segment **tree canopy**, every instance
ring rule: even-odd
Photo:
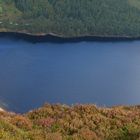
[[[0,29],[4,29],[18,31],[23,31],[31,33],[45,33],[43,34],[54,33],[63,36],[83,36],[87,35],[104,36],[131,36],[135,37],[140,36],[140,1],[138,0],[80,0],[0,0],[0,22],[2,22],[0,25]]]

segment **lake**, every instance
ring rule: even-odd
[[[22,113],[41,106],[45,103],[59,103],[71,105],[71,104],[84,103],[93,103],[102,106],[127,105],[131,105],[140,104],[140,41],[103,41],[91,41],[69,42],[62,43],[44,42],[33,43],[21,39],[6,37],[1,37],[0,40],[0,106],[8,110]]]

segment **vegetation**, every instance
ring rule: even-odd
[[[139,37],[140,35],[140,0],[0,0],[0,31],[13,31],[24,32],[34,34],[46,34],[51,33],[56,34],[60,36],[70,37],[91,35],[96,36],[104,36]]]
[[[36,110],[27,113],[23,115],[0,111],[0,139],[3,140],[140,140],[140,106],[127,107],[121,106],[110,108],[100,108],[93,105],[77,105],[73,106],[59,105],[60,104],[54,105],[47,104],[42,107]]]

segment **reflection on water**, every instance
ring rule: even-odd
[[[67,104],[84,103],[95,103],[98,105],[104,105],[109,106],[123,104],[140,104],[140,41],[128,42],[87,42],[56,44],[58,43],[38,43],[34,44],[20,40],[13,40],[6,38],[1,38],[0,41],[0,105],[13,111],[22,112],[38,107],[46,102],[53,103],[63,103]]]

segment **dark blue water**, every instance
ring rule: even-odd
[[[94,103],[101,106],[106,105],[106,106],[119,105],[129,105],[140,104],[140,41],[118,42],[90,42],[68,43],[32,43],[21,40],[12,39],[8,38],[0,38],[0,106],[13,111],[20,112],[24,112],[42,105],[46,102],[53,103],[75,104],[76,103]]]

